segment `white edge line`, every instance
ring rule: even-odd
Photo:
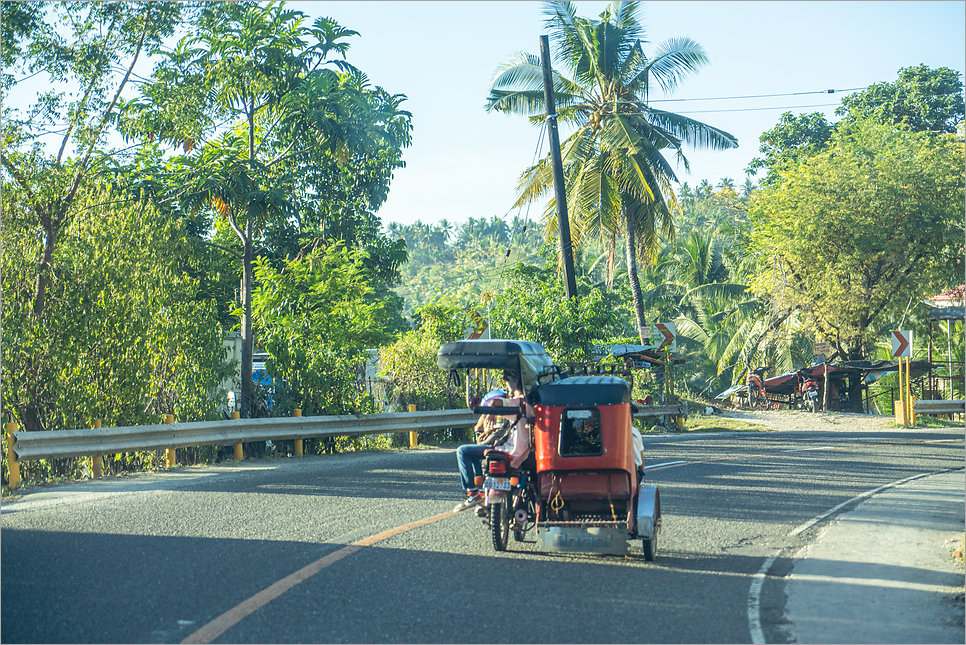
[[[687,461],[671,461],[673,462],[668,462],[650,465],[644,467],[644,470],[652,469],[662,467],[673,465],[678,465],[690,463]]]
[[[788,537],[794,537],[844,507],[856,501],[867,498],[881,491],[898,486],[913,480],[925,477],[945,471],[936,471],[938,472],[924,473],[913,476],[867,491],[844,502],[813,518],[787,534]]]
[[[766,559],[760,569],[754,576],[751,585],[748,604],[748,617],[751,636],[751,643],[754,645],[765,645],[766,642],[761,624],[760,615],[760,600],[762,587],[767,573],[777,558],[780,552],[777,551]]]

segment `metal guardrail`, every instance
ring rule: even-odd
[[[79,429],[55,431],[14,432],[15,441],[13,449],[19,461],[41,459],[104,455],[124,452],[167,449],[203,445],[225,445],[258,441],[268,441],[426,431],[473,426],[478,418],[470,409],[355,415],[245,419],[106,428]]]
[[[479,417],[471,409],[406,412],[379,414],[245,419],[51,431],[15,432],[13,450],[18,461],[103,455],[135,451],[156,450],[209,445],[229,445],[249,442],[413,432],[421,432],[472,426]],[[634,417],[687,416],[687,403],[657,406],[638,406]]]
[[[632,415],[636,418],[640,418],[662,416],[673,416],[688,417],[688,409],[686,401],[681,403],[666,405],[637,405],[635,406],[638,411]]]
[[[962,414],[966,413],[966,400],[913,400],[914,412],[917,414]]]

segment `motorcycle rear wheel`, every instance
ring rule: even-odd
[[[507,547],[509,539],[509,532],[510,516],[512,512],[512,506],[505,502],[501,503],[494,503],[490,505],[490,525],[493,545],[496,551],[505,551]]]
[[[531,488],[527,486],[520,492],[519,497],[515,496],[514,514],[517,508],[524,508],[528,515],[528,519],[521,530],[513,530],[513,536],[515,541],[520,542],[524,541],[528,526],[527,526],[533,519],[535,511],[535,507],[533,499],[533,493]]]
[[[751,396],[750,405],[751,409],[756,410],[763,410],[767,409],[767,399],[758,392],[754,391]]]

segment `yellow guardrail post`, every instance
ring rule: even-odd
[[[177,465],[176,460],[176,454],[175,449],[171,448],[166,449],[166,467],[173,467]],[[164,424],[169,424],[174,423],[174,416],[171,414],[164,414]]]
[[[16,441],[14,433],[18,428],[18,423],[11,422],[6,425],[7,442],[8,472],[8,486],[11,491],[20,486],[21,480],[19,465],[16,455],[14,451],[14,445]]]
[[[92,479],[96,479],[102,477],[103,471],[103,459],[101,455],[94,455],[92,458],[92,468],[91,475]],[[101,419],[94,418],[92,426],[95,429],[101,428],[102,424]]]
[[[900,356],[898,360],[898,376],[899,382],[898,386],[899,398],[898,405],[894,405],[894,411],[896,423],[905,426],[907,426],[905,394],[903,372],[903,360]]]
[[[303,439],[294,439],[294,457],[303,457]],[[302,409],[297,408],[293,410],[293,417],[302,417]]]
[[[906,399],[907,401],[906,416],[909,421],[909,424],[915,426],[916,421],[911,391],[911,356],[906,358]]]
[[[234,458],[236,462],[240,462],[244,459],[243,444],[241,443],[234,443]],[[236,420],[240,418],[240,411],[232,411],[231,416],[231,420]]]
[[[410,431],[409,436],[410,444],[410,448],[415,448],[418,443],[417,431]],[[409,404],[408,409],[409,412],[416,412],[416,404]]]

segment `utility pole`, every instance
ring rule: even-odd
[[[557,122],[553,92],[553,84],[551,71],[549,41],[547,36],[540,36],[540,44],[550,147],[553,167],[556,207],[561,256],[564,268],[566,296],[568,300],[577,297],[577,293],[571,236],[568,215]]]

